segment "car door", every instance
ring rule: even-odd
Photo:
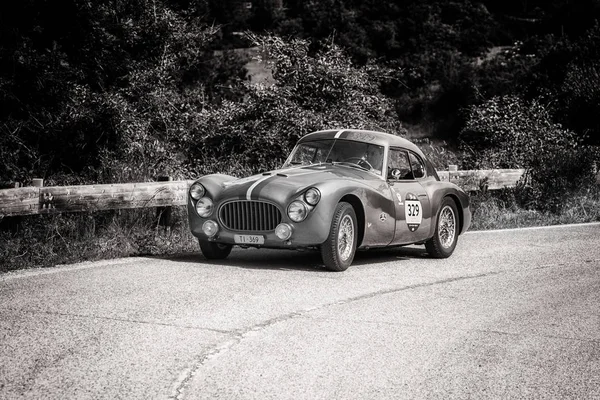
[[[431,208],[430,199],[420,181],[426,177],[426,170],[423,162],[418,155],[406,149],[391,147],[389,151],[387,167],[388,173],[387,180],[395,200],[395,216],[396,224],[394,238],[391,244],[407,244],[427,240],[431,226]]]

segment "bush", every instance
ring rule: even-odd
[[[148,180],[159,174],[182,174],[186,148],[181,147],[188,131],[205,105],[243,96],[243,91],[228,90],[244,78],[243,58],[232,52],[214,53],[210,46],[219,28],[203,22],[204,6],[200,4],[181,5],[169,0],[118,2],[109,5],[104,2],[67,2],[53,5],[38,0],[27,0],[14,7],[0,6],[2,42],[0,48],[0,182],[27,181],[34,177],[41,177],[51,183],[71,184],[93,182],[114,182]],[[76,23],[64,24],[65,19]],[[58,13],[65,18],[54,18]]]
[[[494,97],[480,106],[475,106],[470,109],[468,122],[460,134],[461,144],[467,155],[463,167],[478,169],[495,168],[527,168],[526,176],[518,189],[518,195],[523,203],[535,208],[559,211],[569,194],[594,182],[593,165],[598,153],[591,148],[583,145],[581,137],[553,122],[547,109],[538,100],[527,103],[515,96]]]
[[[578,133],[587,144],[600,145],[600,124],[597,117],[600,110],[600,25],[596,22],[594,26],[578,37],[567,37],[563,38],[547,51],[539,62],[530,72],[528,78],[528,95],[532,97],[543,96],[552,101],[554,118],[568,128]]]
[[[273,35],[259,36],[248,34],[251,40],[263,49],[276,81],[272,86],[256,85],[246,85],[247,93],[243,101],[225,101],[218,107],[206,107],[195,120],[196,124],[189,134],[190,168],[199,174],[214,172],[232,172],[236,175],[275,168],[281,164],[297,140],[303,135],[312,131],[329,128],[360,128],[380,130],[398,134],[406,133],[397,119],[392,102],[379,91],[379,81],[387,72],[371,65],[359,66],[353,64],[340,48],[328,42],[322,44],[316,54],[310,51],[310,43],[305,40],[295,39],[287,41]]]

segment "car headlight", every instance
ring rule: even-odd
[[[307,214],[307,207],[302,201],[296,200],[291,203],[288,207],[288,215],[291,220],[295,222],[301,222],[306,218]]]
[[[196,205],[196,210],[199,216],[205,218],[211,215],[213,210],[213,204],[212,200],[206,197],[202,197],[204,198],[199,199]]]
[[[285,223],[278,224],[275,230],[275,233],[278,238],[282,240],[288,240],[291,236],[292,232],[292,228],[289,224]]]
[[[215,236],[218,231],[218,224],[214,221],[210,220],[206,220],[202,226],[203,233],[204,232],[208,237],[212,237]]]
[[[200,183],[196,182],[191,185],[191,186],[189,191],[190,195],[194,200],[198,200],[204,196],[206,192],[205,188]]]
[[[304,196],[305,202],[312,206],[316,206],[319,201],[320,201],[321,195],[320,191],[316,188],[310,188],[305,192]]]

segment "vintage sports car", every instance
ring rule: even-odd
[[[233,246],[290,249],[314,248],[320,250],[324,264],[329,270],[344,271],[351,265],[357,249],[362,249],[413,244],[424,244],[429,254],[436,258],[447,258],[453,253],[459,235],[467,230],[471,221],[468,195],[454,184],[440,181],[435,169],[416,145],[398,136],[372,131],[346,129],[318,131],[304,136],[298,142],[281,169],[239,179],[232,176],[219,174],[203,176],[190,186],[187,204],[191,231],[198,239],[202,253],[208,259],[223,259],[229,255]]]

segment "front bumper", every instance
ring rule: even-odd
[[[199,217],[195,210],[191,201],[188,201],[188,216],[191,232],[199,239],[219,243],[251,247],[272,248],[286,248],[291,249],[312,247],[321,245],[327,238],[329,234],[330,222],[316,210],[310,213],[306,219],[299,223],[292,222],[284,213],[281,223],[286,223],[292,227],[292,233],[289,239],[283,240],[277,237],[274,231],[234,231],[225,228],[217,216],[217,211],[210,218],[203,218]],[[264,237],[264,243],[257,245],[247,243],[241,244],[235,242],[235,235],[258,235]],[[202,225],[209,219],[217,223],[219,229],[216,235],[210,238],[202,231]]]

